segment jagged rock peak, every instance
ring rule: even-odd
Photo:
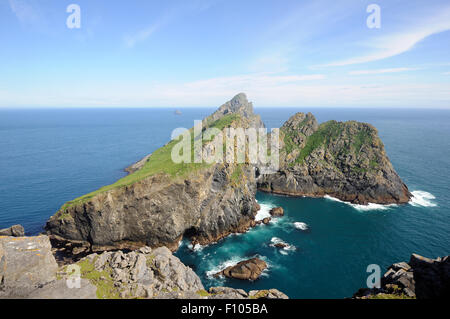
[[[316,119],[312,113],[308,112],[307,114],[299,112],[292,116],[283,124],[282,128],[290,130],[298,131],[302,133],[307,136],[311,135],[317,130],[319,125]]]
[[[213,122],[229,114],[239,114],[243,118],[248,120],[251,127],[265,127],[259,115],[254,114],[253,110],[253,106],[252,102],[249,102],[245,93],[239,93],[230,100],[219,107],[217,111],[210,116],[205,119],[206,121]]]
[[[240,93],[235,96],[229,101],[220,106],[218,110],[211,117],[218,118],[227,114],[232,113],[238,113],[244,116],[244,117],[248,117],[253,115],[253,106],[251,102],[249,102],[245,93]]]

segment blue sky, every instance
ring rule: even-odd
[[[449,0],[413,1],[386,0],[382,1],[341,0],[281,1],[266,0],[248,1],[215,0],[153,1],[60,0],[0,0],[0,107],[85,107],[218,106],[239,92],[245,92],[256,106],[363,107],[409,107],[450,108],[450,4]],[[81,7],[81,29],[70,29],[66,27],[67,8],[73,2]],[[381,28],[368,28],[366,7],[373,2],[381,7]]]

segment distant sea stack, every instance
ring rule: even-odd
[[[312,114],[297,113],[284,124],[280,131],[280,169],[273,174],[262,174],[263,170],[258,165],[227,163],[201,163],[189,164],[172,162],[171,153],[177,141],[173,140],[127,169],[129,175],[112,184],[64,204],[58,212],[48,220],[45,228],[54,246],[67,247],[74,253],[82,255],[91,252],[119,249],[136,249],[143,246],[157,247],[165,246],[174,251],[183,237],[188,237],[194,245],[212,243],[232,233],[243,232],[256,225],[255,216],[259,208],[255,200],[257,189],[273,193],[297,196],[321,196],[328,195],[358,204],[376,203],[387,204],[408,202],[411,195],[391,165],[375,128],[370,125],[351,121],[345,123],[330,121],[319,125]],[[222,131],[226,128],[265,128],[261,118],[253,113],[253,106],[241,92],[203,121],[203,128],[215,128]],[[203,140],[201,147],[204,152],[212,152],[212,141]],[[194,136],[195,129],[189,131],[192,142],[201,136]]]
[[[284,123],[280,130],[280,170],[275,174],[263,175],[258,178],[258,190],[285,195],[319,197],[327,195],[346,201],[358,204],[379,203],[377,204],[407,203],[411,197],[407,187],[396,173],[386,154],[383,143],[378,136],[378,132],[372,125],[353,121],[343,122],[329,121],[319,125],[312,114],[297,113]]]

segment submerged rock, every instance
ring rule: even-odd
[[[228,267],[215,275],[216,276],[220,276],[222,275],[226,277],[231,278],[245,280],[255,280],[259,278],[263,271],[267,268],[267,264],[262,260],[258,258],[253,258],[248,260],[242,261],[237,264],[233,266]]]

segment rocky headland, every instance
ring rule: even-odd
[[[46,230],[54,245],[61,247],[74,247],[77,253],[95,252],[116,249],[134,249],[146,245],[153,247],[165,246],[173,251],[177,249],[180,241],[185,236],[190,237],[194,244],[207,244],[218,240],[232,233],[244,232],[253,225],[257,207],[255,200],[256,186],[254,167],[247,163],[238,164],[220,163],[207,164],[203,163],[174,163],[171,158],[171,152],[177,141],[173,140],[127,170],[132,173],[112,185],[107,186],[65,204],[47,223]],[[203,120],[203,127],[222,130],[228,127],[244,128],[255,127],[263,127],[260,117],[254,114],[252,104],[248,102],[244,94],[239,94],[221,107],[209,117]],[[203,152],[208,153],[211,148],[211,141],[202,141]],[[198,138],[192,128],[189,132],[193,141]]]

